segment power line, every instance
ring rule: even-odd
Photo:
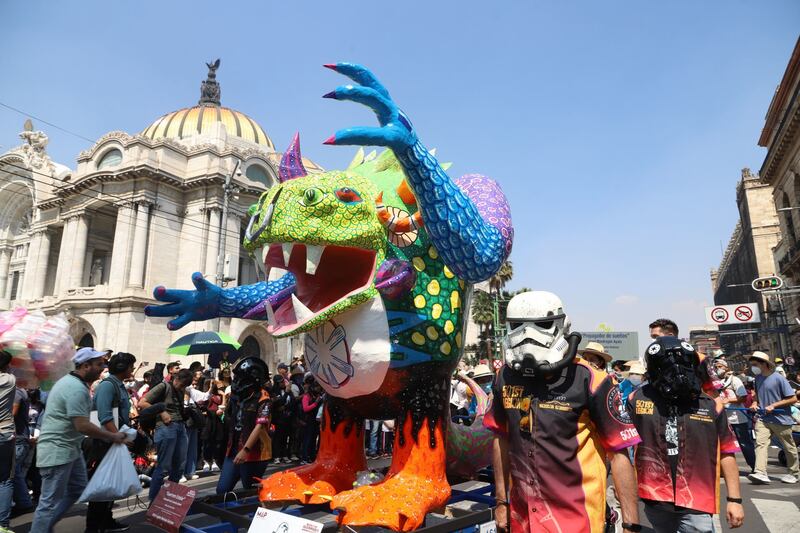
[[[10,110],[18,113],[22,115],[36,120],[66,133],[74,136],[81,139],[85,140],[94,144],[96,141],[89,138],[66,129],[24,111],[16,108],[7,104],[0,102],[0,106],[1,106]]]

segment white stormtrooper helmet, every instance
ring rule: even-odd
[[[505,363],[518,371],[524,366],[539,367],[543,365],[554,365],[564,360],[571,345],[568,338],[571,323],[564,311],[560,298],[551,292],[541,291],[532,291],[516,295],[509,302],[506,313],[506,328],[507,334],[504,340]]]

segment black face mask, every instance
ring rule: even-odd
[[[701,381],[698,374],[699,359],[697,353],[692,346],[674,337],[660,337],[647,348],[647,364],[650,383],[665,399],[675,402],[692,400],[697,398],[701,392]]]
[[[234,379],[231,385],[231,392],[239,398],[246,398],[248,397],[259,388],[259,384],[255,381],[250,379]]]

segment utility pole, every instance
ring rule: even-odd
[[[218,249],[217,268],[215,282],[218,286],[223,287],[226,282],[224,271],[226,241],[229,200],[233,193],[233,188],[231,185],[232,178],[239,172],[241,161],[236,158],[233,170],[226,177],[223,189],[223,204],[217,245]],[[220,326],[220,320],[219,316],[216,320],[215,330],[219,332]]]

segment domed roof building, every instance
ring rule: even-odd
[[[118,130],[106,134],[78,156],[74,171],[51,161],[46,153],[47,136],[26,123],[22,146],[0,155],[0,204],[8,207],[0,209],[0,310],[19,305],[51,312],[68,312],[76,344],[133,352],[140,360],[166,362],[165,348],[183,334],[206,329],[225,331],[242,342],[242,351],[275,363],[276,343],[259,322],[223,318],[217,323],[192,323],[176,333],[166,329],[167,319],[145,317],[143,306],[154,303],[151,292],[156,285],[192,290],[191,273],[200,271],[218,285],[243,285],[258,281],[259,270],[241,245],[249,208],[263,192],[278,182],[281,157],[267,133],[250,115],[222,106],[216,74],[220,60],[210,64],[198,104],[163,115],[134,136]],[[310,160],[302,158],[308,172],[322,170]],[[287,357],[296,352],[290,344],[279,351]],[[228,178],[232,186],[226,201],[224,184]]]

